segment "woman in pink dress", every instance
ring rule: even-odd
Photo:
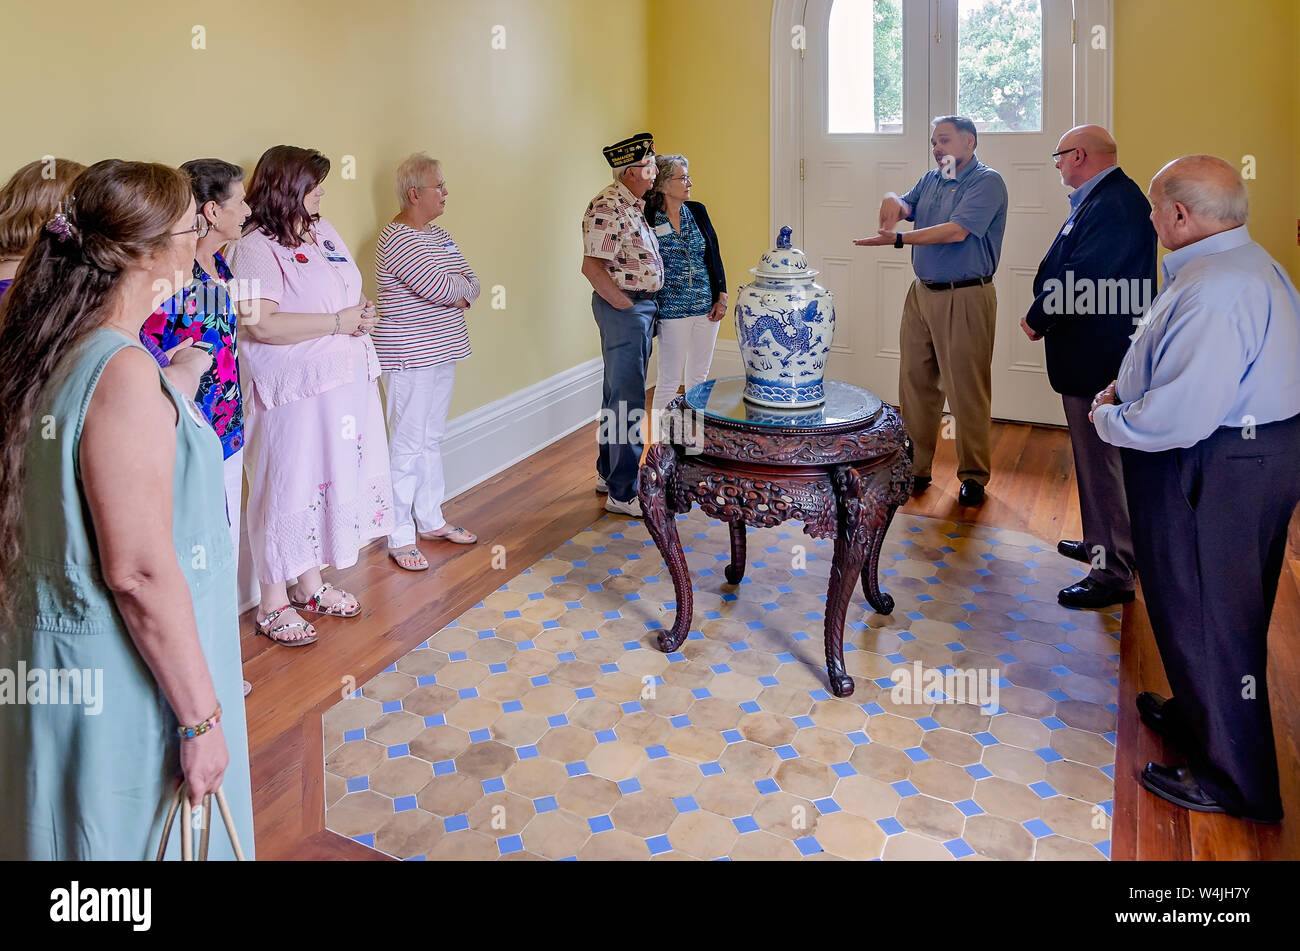
[[[346,568],[356,563],[360,547],[393,529],[392,496],[383,414],[376,382],[381,369],[369,334],[379,318],[361,291],[362,277],[346,244],[319,211],[330,160],[317,151],[281,145],[266,151],[253,171],[246,199],[253,212],[230,260],[240,299],[240,375],[245,401],[245,468],[249,486],[246,515],[252,560],[261,591],[257,631],[279,643],[296,647],[315,642],[317,634],[298,612],[351,617],[361,612],[356,597],[323,581],[320,566]]]

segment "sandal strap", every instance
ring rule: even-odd
[[[282,614],[286,611],[291,609],[291,604],[286,604],[267,614],[265,618],[257,622],[259,626],[269,630],[269,626]]]
[[[325,581],[304,603],[311,609],[319,609],[321,606],[320,597],[327,591],[333,589],[333,585]]]
[[[292,605],[287,604],[270,613],[263,619],[257,623],[260,632],[274,641],[288,643],[294,642],[278,636],[284,632],[297,628],[306,632],[310,625],[302,619],[277,625],[274,623],[282,614],[291,609]],[[306,638],[297,638],[293,641],[301,640]]]
[[[283,632],[295,629],[301,629],[305,634],[308,628],[307,623],[300,621],[288,622],[266,631],[265,635],[278,643],[295,643],[298,641],[307,639],[307,637],[292,638],[292,639],[282,637]]]
[[[308,600],[301,603],[305,609],[331,616],[350,616],[343,606],[346,599],[350,598],[356,602],[356,597],[348,592],[338,589],[331,583],[325,582],[316,590]],[[320,600],[321,595],[330,590],[337,590],[340,594],[340,599],[329,607],[324,606]]]

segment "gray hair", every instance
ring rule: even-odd
[[[395,189],[399,200],[401,211],[410,208],[409,189],[422,187],[424,179],[431,172],[441,172],[441,165],[439,161],[430,157],[423,152],[416,152],[411,155],[398,166],[395,175]]]
[[[935,117],[931,122],[932,128],[944,123],[952,124],[959,132],[970,134],[977,144],[978,140],[978,135],[976,127],[972,120],[963,116],[950,115]]]
[[[651,190],[651,194],[661,194],[677,168],[681,168],[685,174],[689,174],[689,161],[681,154],[656,155],[657,172],[655,180]]]
[[[1249,195],[1237,169],[1222,159],[1208,155],[1190,155],[1167,165],[1161,185],[1165,203],[1180,203],[1197,216],[1216,221],[1239,226],[1247,222],[1249,211]]]

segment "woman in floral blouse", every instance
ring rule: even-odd
[[[383,412],[378,393],[379,362],[369,334],[379,318],[361,290],[362,279],[352,254],[334,227],[318,213],[330,162],[318,151],[281,145],[266,151],[253,171],[247,199],[253,213],[230,259],[241,290],[237,307],[242,319],[240,367],[244,398],[250,551],[261,592],[256,630],[280,644],[300,646],[316,641],[316,632],[298,612],[350,617],[361,613],[356,597],[321,580],[321,565],[345,568],[356,563],[361,546],[393,529],[392,494]]]
[[[245,201],[244,172],[239,166],[217,159],[198,159],[180,166],[189,175],[199,215],[203,218],[190,282],[181,293],[165,301],[145,323],[141,335],[159,350],[169,353],[179,347],[202,350],[209,355],[196,389],[185,388],[213,426],[222,443],[225,464],[224,475],[227,512],[233,547],[238,558],[243,477],[243,407],[237,367],[237,321],[230,292],[231,272],[219,249],[238,239],[250,211]]]

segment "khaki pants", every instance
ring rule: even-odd
[[[993,283],[942,291],[929,290],[915,279],[906,297],[900,329],[900,414],[914,445],[914,472],[918,477],[930,475],[945,396],[954,415],[959,480],[972,479],[984,486],[989,481],[991,370],[996,319],[996,296]]]

